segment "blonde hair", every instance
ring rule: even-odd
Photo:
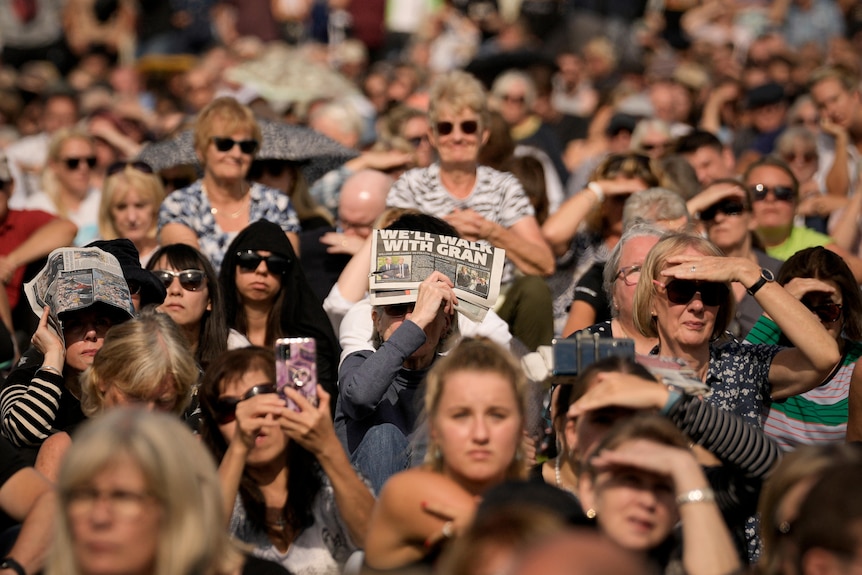
[[[515,397],[522,428],[525,424],[527,411],[527,379],[518,361],[505,349],[488,338],[463,338],[449,354],[437,361],[427,375],[425,394],[425,409],[429,423],[435,419],[448,377],[453,373],[465,371],[475,371],[499,374],[510,383]],[[506,474],[507,478],[523,478],[526,472],[519,436],[516,456],[508,466]],[[439,450],[438,446],[430,445],[424,461],[435,471],[440,472],[443,467],[442,457],[437,457]]]
[[[682,232],[671,232],[662,237],[649,252],[641,269],[641,274],[636,287],[633,300],[633,323],[640,333],[647,337],[658,337],[656,317],[651,314],[657,290],[653,280],[661,280],[659,273],[667,267],[667,262],[670,257],[691,248],[706,256],[724,256],[720,249],[707,240],[699,236]],[[728,283],[728,294],[725,301],[719,307],[712,333],[713,338],[723,334],[734,315],[735,305],[735,297]]]
[[[432,86],[429,95],[430,105],[428,114],[433,130],[439,118],[440,108],[447,107],[454,113],[458,113],[463,110],[471,110],[479,116],[479,133],[488,128],[490,124],[490,115],[487,105],[487,93],[479,80],[467,72],[457,70],[441,75]]]
[[[80,376],[82,392],[81,403],[82,411],[88,416],[93,416],[104,410],[106,394],[99,387],[115,387],[123,394],[135,397],[141,397],[154,392],[168,377],[177,393],[177,400],[171,412],[181,415],[191,400],[191,392],[199,377],[199,372],[188,342],[169,315],[147,310],[138,317],[111,328],[106,335],[103,345],[93,362]]]
[[[61,512],[57,514],[54,545],[47,561],[46,574],[51,575],[77,575],[81,573],[76,561],[71,522],[67,511],[72,491],[88,484],[98,474],[110,465],[131,460],[142,472],[149,491],[158,502],[162,512],[154,575],[225,575],[237,572],[243,563],[243,556],[227,533],[219,478],[214,461],[204,446],[183,423],[173,416],[136,409],[119,408],[85,424],[77,433],[60,470],[58,481],[59,500]]]
[[[166,196],[164,187],[158,175],[145,173],[129,164],[121,171],[106,178],[103,186],[98,219],[99,234],[103,240],[111,240],[120,238],[112,212],[112,208],[127,197],[131,190],[138,192],[142,199],[150,203],[152,217],[151,226],[147,233],[147,237],[151,239],[156,238],[158,227],[158,212],[161,204]]]
[[[251,137],[259,142],[258,151],[263,145],[261,129],[255,118],[251,109],[241,104],[232,97],[225,96],[214,99],[199,113],[194,125],[194,145],[202,166],[206,165],[206,151],[211,139],[214,135],[213,125],[215,121],[223,122],[222,130],[228,135],[238,131],[245,130],[251,131]]]
[[[54,205],[59,216],[67,217],[70,210],[60,201],[60,184],[54,171],[50,164],[61,160],[61,152],[65,144],[71,140],[83,140],[91,147],[91,155],[95,156],[94,142],[91,136],[82,129],[72,127],[70,128],[63,128],[54,133],[48,145],[46,168],[42,171],[42,181],[43,189]]]

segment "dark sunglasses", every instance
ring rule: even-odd
[[[764,201],[771,191],[777,201],[789,202],[792,203],[795,199],[795,195],[792,187],[780,186],[769,187],[762,184],[755,184],[752,188],[753,201]]]
[[[140,172],[147,174],[153,174],[154,172],[153,168],[145,162],[141,161],[118,161],[111,164],[106,171],[106,177],[111,176],[123,171],[128,167],[130,167]]]
[[[641,149],[648,152],[658,149],[664,149],[669,145],[666,143],[641,143],[640,146]]]
[[[674,304],[687,304],[692,300],[696,293],[700,293],[703,304],[707,306],[719,306],[727,301],[728,291],[728,287],[722,283],[688,280],[672,280],[664,286],[668,300]]]
[[[501,96],[501,100],[505,102],[523,105],[525,102],[525,96],[521,95],[517,96],[509,95],[510,94],[505,94]]]
[[[701,211],[700,216],[701,221],[713,221],[719,212],[728,216],[740,215],[746,211],[744,206],[740,201],[730,200],[717,203]]]
[[[235,419],[236,408],[239,403],[261,394],[268,394],[277,393],[277,388],[275,384],[271,383],[257,385],[253,387],[240,397],[227,396],[218,399],[214,407],[214,415],[218,424],[225,424],[229,423]]]
[[[212,137],[211,140],[219,152],[229,152],[234,146],[238,144],[242,153],[248,155],[254,154],[254,152],[258,149],[259,143],[257,140],[250,139],[238,141],[228,137]]]
[[[267,270],[274,275],[284,275],[288,270],[290,260],[284,256],[273,254],[266,256],[261,255],[252,250],[245,250],[236,252],[238,266],[245,271],[253,271],[257,269],[261,262],[266,262]]]
[[[87,157],[71,157],[65,158],[61,160],[66,166],[70,170],[77,170],[81,166],[82,162],[84,163],[91,169],[95,167],[97,160],[95,156],[91,156]]]
[[[390,317],[404,317],[407,313],[411,313],[415,307],[415,303],[411,302],[409,303],[395,304],[383,306],[384,313]]]
[[[460,130],[463,134],[470,135],[474,134],[478,131],[479,123],[475,120],[466,120],[459,123]],[[453,131],[455,126],[452,122],[444,121],[436,123],[436,130],[438,134],[443,136],[451,134]]]
[[[840,318],[842,311],[842,304],[828,303],[827,304],[813,305],[805,304],[808,309],[817,315],[821,322],[826,323],[831,323],[836,321]]]
[[[179,272],[175,272],[167,270],[153,270],[153,272],[166,288],[170,288],[175,278],[179,280],[180,286],[187,291],[198,291],[202,286],[206,278],[205,271],[193,269],[188,269]]]
[[[806,152],[799,154],[791,152],[792,153],[788,153],[782,154],[782,158],[788,163],[792,163],[798,159],[802,159],[806,163],[810,163],[816,160],[818,156],[816,152]]]

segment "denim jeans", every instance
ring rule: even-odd
[[[365,435],[360,443],[351,455],[351,463],[371,484],[377,495],[389,477],[407,468],[410,460],[409,442],[405,436],[394,424],[385,423],[370,428]]]

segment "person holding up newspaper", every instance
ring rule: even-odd
[[[120,264],[114,256],[98,248],[60,248],[50,253],[46,265],[33,280],[25,285],[25,292],[34,313],[41,313],[41,318],[31,341],[33,345],[10,374],[0,390],[0,430],[15,446],[36,448],[50,435],[60,430],[68,430],[85,419],[80,406],[81,389],[78,376],[92,364],[97,351],[102,347],[107,329],[134,317],[134,307]]]

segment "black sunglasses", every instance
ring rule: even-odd
[[[90,169],[95,167],[97,160],[95,156],[90,156],[88,157],[71,157],[65,158],[61,160],[66,166],[70,170],[77,170],[83,161]]]
[[[410,303],[394,304],[383,306],[384,313],[390,317],[404,317],[408,313],[412,312],[415,307],[415,303],[411,302]]]
[[[123,171],[128,167],[129,167],[146,174],[153,174],[154,172],[153,168],[148,163],[141,161],[118,161],[111,164],[106,171],[106,177],[111,176]]]
[[[676,304],[687,304],[692,300],[696,293],[700,293],[703,304],[707,306],[719,306],[726,302],[729,291],[727,286],[723,283],[688,280],[672,280],[665,285],[667,297],[670,302]]]
[[[219,152],[229,152],[234,146],[238,144],[242,153],[248,155],[254,154],[254,152],[258,149],[259,143],[258,141],[253,139],[241,140],[238,141],[228,137],[212,137],[211,140]]]
[[[789,202],[792,203],[795,199],[795,195],[793,189],[787,186],[779,186],[769,187],[762,184],[756,184],[752,186],[753,201],[764,201],[771,191],[777,201]]]
[[[253,386],[244,394],[240,397],[227,396],[218,399],[214,407],[213,414],[218,424],[225,424],[229,423],[235,419],[236,408],[239,403],[261,394],[268,394],[277,393],[277,386],[273,383],[266,383]]]
[[[178,279],[182,288],[187,291],[198,291],[202,286],[206,278],[205,271],[193,269],[188,269],[179,272],[175,272],[167,270],[153,270],[153,272],[166,288],[170,288],[175,278]]]
[[[808,309],[817,315],[821,322],[826,323],[831,323],[836,321],[840,318],[842,311],[842,304],[828,303],[827,304],[813,305],[805,304]]]
[[[463,134],[470,135],[474,134],[478,131],[479,123],[475,120],[466,120],[459,123],[460,130]],[[447,121],[442,121],[436,123],[436,130],[438,134],[443,136],[451,134],[454,130],[455,124]]]
[[[252,271],[256,270],[262,261],[266,263],[267,268],[270,273],[277,275],[284,275],[288,270],[290,261],[288,258],[275,254],[264,256],[252,250],[245,250],[236,252],[238,266],[245,271]]]
[[[741,202],[733,200],[729,200],[720,202],[709,207],[700,212],[700,217],[701,221],[713,221],[719,212],[728,216],[739,215],[746,211],[745,207]]]

